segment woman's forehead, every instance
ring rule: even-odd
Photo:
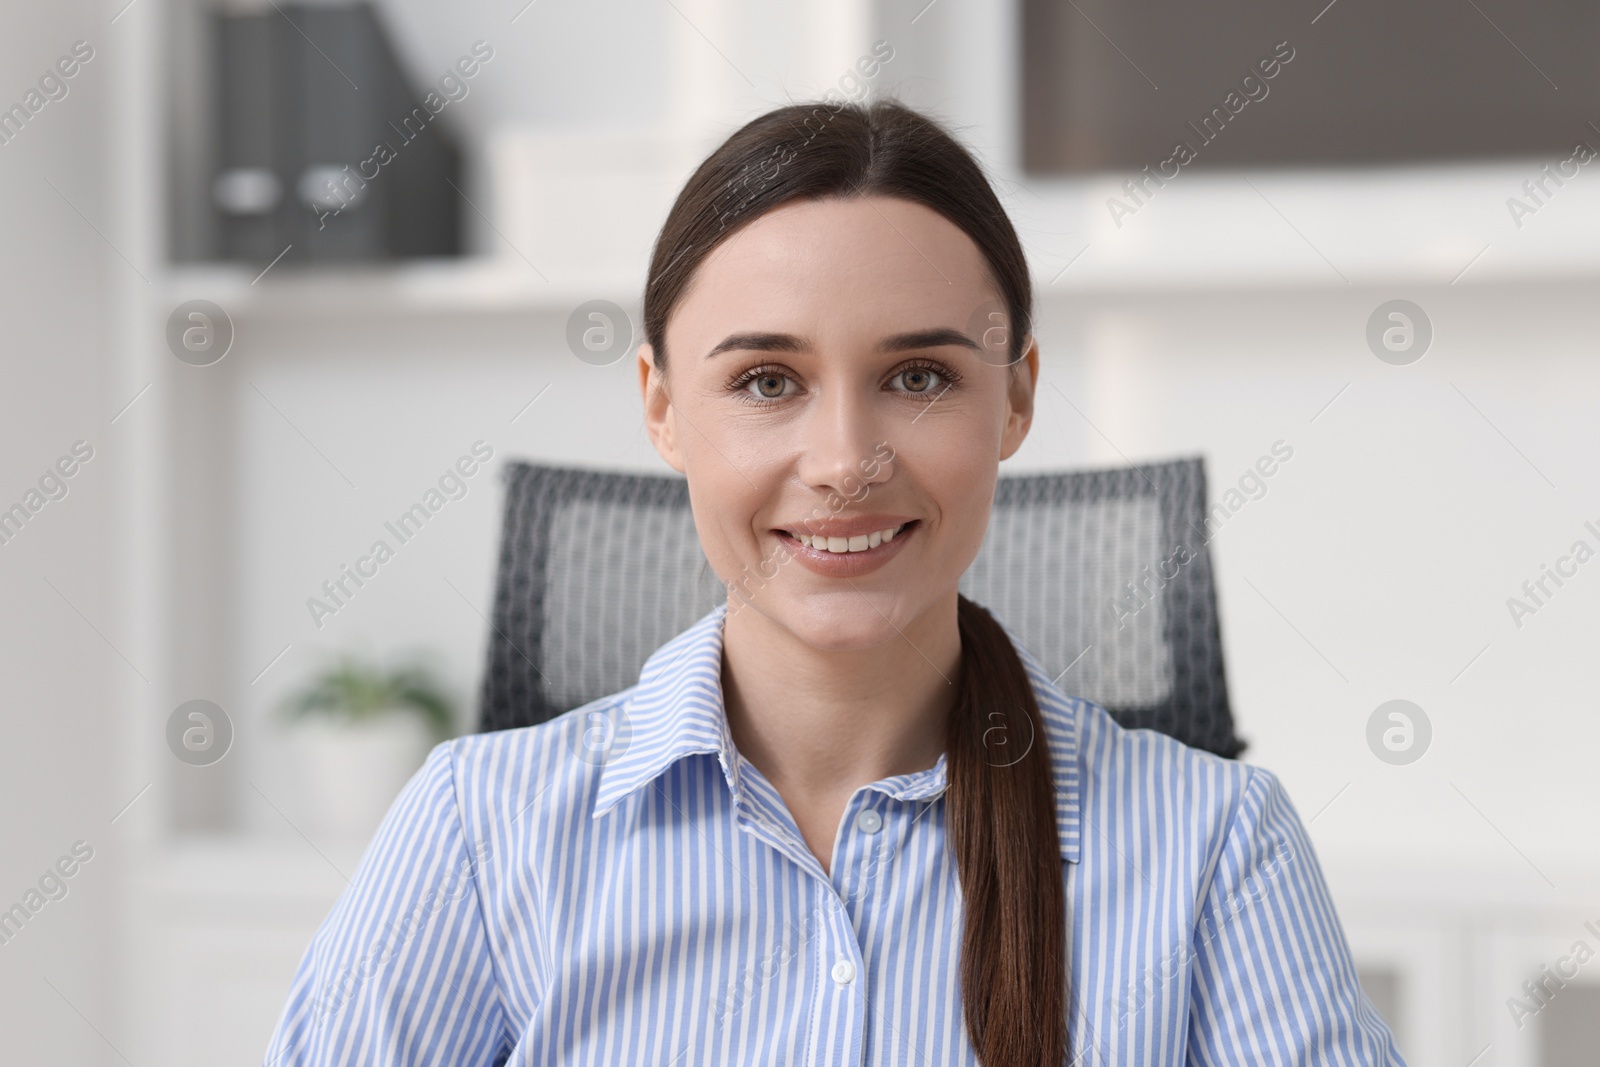
[[[977,246],[958,226],[923,203],[875,195],[848,198],[798,199],[782,204],[744,225],[711,252],[702,267],[721,263],[728,266],[806,267],[823,263],[835,268],[865,258],[864,267],[905,264],[916,274],[951,284],[959,280],[956,275],[983,262]]]
[[[742,329],[781,329],[793,332],[827,329],[853,332],[892,332],[940,323],[963,327],[972,309],[996,295],[987,264],[977,246],[955,225],[922,204],[882,197],[792,201],[749,223],[706,257],[673,312],[671,324],[698,339],[703,332]]]

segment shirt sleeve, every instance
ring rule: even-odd
[[[482,1067],[504,1063],[511,1049],[478,891],[478,869],[485,857],[482,848],[467,846],[456,798],[453,742],[438,745],[392,804],[348,887],[316,932],[299,965],[289,997],[263,1061],[264,1067],[285,1067],[383,1064],[387,1067],[445,1064]]]
[[[1262,768],[1252,768],[1199,914],[1196,932],[1188,1063],[1208,1067],[1233,1067],[1238,1064],[1327,1065],[1338,1067],[1405,1066],[1391,1034],[1361,989],[1348,946],[1304,826],[1276,776]]]

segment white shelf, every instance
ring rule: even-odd
[[[644,280],[620,276],[564,276],[546,282],[519,260],[494,257],[465,257],[461,259],[414,260],[390,265],[291,267],[279,265],[260,277],[260,268],[227,264],[184,265],[172,268],[161,277],[165,307],[198,298],[215,302],[235,318],[308,319],[499,313],[521,314],[563,313],[589,299],[608,299],[626,308],[638,306]]]
[[[1027,248],[1038,297],[1291,289],[1472,287],[1600,280],[1600,182],[1572,184],[1517,230],[1503,204],[1518,176],[1537,169],[1530,163],[1371,171],[1332,176],[1300,172],[1223,172],[1191,175],[1163,190],[1117,228],[1104,203],[1122,190],[1114,176],[1031,183],[1012,195],[1009,207]],[[562,195],[498,203],[498,214],[518,219],[512,241],[531,250],[537,269],[514,248],[496,255],[357,266],[182,265],[161,276],[165,307],[198,297],[213,300],[235,317],[281,319],[344,317],[563,313],[587,300],[606,299],[637,312],[647,270],[643,255],[666,204],[634,213],[633,233],[613,225],[599,248],[586,247],[557,220],[601,216],[631,179],[661,202],[662,172],[658,167],[630,178],[623,146],[637,140],[619,137],[613,151],[562,151],[544,159],[587,159],[582,175],[570,171],[547,179]],[[510,138],[525,156],[534,139]],[[597,156],[617,168],[596,176]],[[540,203],[560,202],[560,210],[539,208]]]
[[[1544,161],[1529,161],[1365,169],[1215,171],[1184,175],[1148,195],[1133,214],[1112,214],[1107,201],[1133,202],[1122,186],[1129,175],[1114,174],[1064,181],[1013,180],[1022,186],[1007,205],[1031,253],[1038,288],[1070,291],[1309,287],[1340,289],[1354,285],[1478,285],[1600,276],[1600,179],[1572,181],[1534,215],[1514,219],[1505,203]]]

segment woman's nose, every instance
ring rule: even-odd
[[[875,413],[870,402],[856,395],[836,393],[830,398],[820,398],[803,428],[805,438],[801,443],[800,475],[807,485],[819,491],[833,491],[853,501],[859,500],[871,485],[886,480],[891,472],[884,456],[893,453],[886,447],[885,426]]]

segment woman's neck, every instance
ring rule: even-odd
[[[819,650],[749,606],[730,611],[725,623],[722,681],[731,734],[741,754],[760,770],[784,798],[826,869],[830,860],[818,846],[830,848],[839,817],[851,794],[859,787],[884,778],[931,768],[945,749],[947,723],[956,699],[960,652],[955,591],[882,644],[869,649],[840,652]]]

